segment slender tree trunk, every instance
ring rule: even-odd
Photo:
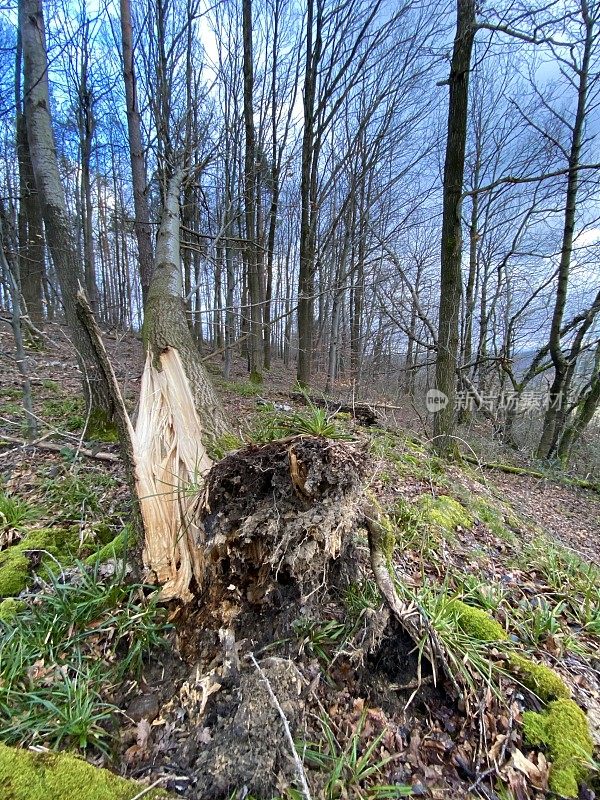
[[[467,128],[469,72],[476,25],[474,0],[457,0],[457,28],[454,44],[449,81],[449,104],[444,178],[441,250],[440,297],[438,331],[438,349],[436,363],[436,388],[447,396],[447,405],[434,415],[434,445],[437,452],[444,456],[454,456],[458,450],[453,436],[456,422],[455,402],[457,357],[458,350],[462,277],[461,265],[462,245],[461,214]]]
[[[183,175],[179,173],[170,179],[157,239],[155,265],[146,307],[146,316],[143,328],[143,341],[152,358],[153,364],[159,369],[161,355],[170,349],[176,349],[183,364],[201,421],[204,435],[207,443],[227,430],[220,402],[215,394],[190,331],[185,312],[179,234],[179,194]]]
[[[79,90],[79,107],[78,111],[81,154],[81,201],[83,244],[84,278],[87,297],[94,315],[98,316],[98,291],[96,282],[93,241],[93,212],[91,186],[91,164],[92,146],[95,124],[93,113],[93,101],[92,94],[87,85],[87,31],[84,35],[86,52],[82,56],[81,70]]]
[[[141,130],[141,124],[137,98],[133,51],[133,37],[130,0],[120,0],[122,45],[123,49],[123,70],[126,95],[126,105],[130,159],[131,165],[135,220],[134,227],[137,242],[143,304],[145,304],[148,294],[153,266],[153,248],[147,192],[147,181]]]
[[[596,348],[594,367],[588,390],[582,402],[576,409],[570,422],[565,428],[558,443],[557,450],[558,457],[565,465],[568,463],[572,448],[575,443],[580,437],[594,417],[600,405],[600,343]]]
[[[21,91],[22,50],[20,32],[18,32],[15,71],[15,103],[17,111],[16,128],[16,144],[19,173],[19,190],[20,198],[18,218],[19,282],[27,313],[35,326],[39,328],[43,325],[44,232],[41,208],[30,157],[25,117],[23,113]]]
[[[475,308],[475,290],[477,273],[478,251],[478,243],[479,239],[478,230],[479,204],[479,194],[473,194],[469,230],[469,269],[465,295],[465,312],[463,346],[463,364],[470,364],[472,356],[473,323]],[[479,184],[480,161],[478,154],[474,174],[473,185],[476,189]]]
[[[28,438],[33,439],[37,433],[37,421],[33,413],[32,395],[27,358],[24,347],[22,323],[20,282],[18,273],[19,267],[18,259],[11,259],[11,265],[5,251],[5,238],[6,216],[2,203],[0,199],[0,261],[2,268],[0,272],[8,285],[8,289],[12,308],[12,314],[11,321],[15,345],[16,362],[21,378],[23,397],[23,405],[25,412]]]
[[[50,111],[44,20],[40,0],[19,0],[19,24],[23,48],[25,85],[25,113],[30,154],[37,188],[39,192],[48,243],[58,278],[67,322],[77,353],[87,404],[90,411],[88,433],[94,434],[93,428],[104,428],[110,421],[113,410],[111,398],[94,356],[94,350],[89,335],[78,317],[76,306],[76,298],[82,276],[72,227],[68,215],[64,191],[60,177]]]
[[[304,126],[301,159],[301,191],[300,256],[298,292],[298,356],[297,379],[300,386],[309,387],[312,369],[314,314],[314,277],[316,246],[315,216],[316,210],[316,184],[314,168],[316,158],[315,147],[315,104],[317,80],[317,68],[320,60],[321,48],[321,5],[317,0],[317,13],[315,41],[313,46],[313,32],[315,0],[308,0],[306,43],[306,60],[304,84]]]
[[[245,223],[246,233],[246,254],[248,297],[250,308],[250,336],[248,345],[249,371],[251,381],[258,383],[262,381],[263,354],[262,345],[262,316],[258,250],[256,236],[255,164],[256,160],[255,133],[253,113],[253,88],[252,39],[252,0],[242,0],[243,24],[243,55],[244,101],[243,105],[245,133],[244,186]]]
[[[580,156],[585,124],[591,52],[595,36],[594,24],[589,15],[586,0],[582,0],[581,6],[583,19],[586,26],[586,35],[581,67],[577,72],[579,80],[577,109],[574,122],[568,166],[567,188],[562,242],[555,302],[550,331],[550,354],[554,368],[554,378],[550,389],[548,409],[545,415],[542,433],[536,454],[538,458],[549,458],[560,433],[560,426],[557,427],[561,409],[568,402],[569,379],[569,360],[564,353],[561,343],[561,330],[566,306],[576,217]]]

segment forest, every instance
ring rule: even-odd
[[[50,0],[7,0],[0,6],[0,797],[9,800],[174,800],[373,800],[410,796],[515,800],[568,797],[592,800],[600,792],[600,171],[600,4],[595,0],[507,0],[493,7],[465,0]]]

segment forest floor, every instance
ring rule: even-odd
[[[353,438],[355,447],[369,458],[366,488],[395,527],[393,566],[409,597],[427,613],[465,683],[462,693],[420,661],[411,640],[386,617],[375,648],[365,645],[368,619],[380,619],[381,601],[369,570],[367,546],[355,566],[362,578],[320,607],[320,617],[286,620],[287,628],[259,616],[242,634],[248,652],[293,664],[303,711],[294,736],[314,798],[476,797],[523,800],[553,796],[548,788],[554,751],[525,740],[522,714],[543,709],[543,693],[507,674],[507,652],[523,653],[560,674],[577,704],[586,711],[596,749],[600,744],[600,493],[566,484],[556,472],[542,479],[469,465],[448,465],[431,455],[414,413],[408,407],[380,413],[381,425],[364,428],[342,413],[331,421],[336,432]],[[205,679],[220,661],[218,631],[203,630],[200,617],[158,605],[145,589],[122,580],[129,567],[120,557],[132,507],[115,443],[81,441],[84,411],[72,350],[60,326],[51,326],[45,350],[29,352],[35,412],[40,421],[37,446],[22,447],[24,418],[9,326],[0,326],[0,352],[4,354],[0,382],[0,593],[0,608],[0,740],[6,744],[40,748],[74,748],[92,763],[188,798],[251,796],[243,785],[226,787],[199,777],[203,751],[218,735],[219,718],[229,713],[226,691],[210,718],[204,715],[209,695],[219,689]],[[221,364],[217,359],[207,362],[230,422],[242,440],[257,442],[286,411],[274,411],[271,402],[304,414],[307,409],[288,399],[293,375],[277,363],[260,389],[247,383],[241,359],[228,383],[219,377]],[[505,642],[489,646],[451,630],[449,601],[456,598],[493,616],[508,634]],[[143,363],[140,341],[129,335],[105,339],[127,402],[134,411]],[[595,798],[597,761],[576,768],[580,798]],[[285,785],[285,770],[280,771],[278,793],[283,799],[302,796]]]

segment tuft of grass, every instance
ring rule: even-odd
[[[295,620],[292,626],[300,642],[301,650],[306,649],[321,662],[327,666],[331,663],[333,656],[333,650],[341,647],[350,634],[350,627],[347,623],[334,620],[322,622],[302,618]]]
[[[458,573],[453,576],[453,581],[463,600],[470,604],[474,604],[483,609],[489,611],[497,611],[506,595],[506,590],[500,583],[488,582],[483,581],[476,575],[462,573]]]
[[[260,383],[249,381],[240,383],[232,382],[222,382],[223,389],[244,398],[258,397],[261,392],[261,388]]]
[[[261,444],[271,442],[287,436],[306,435],[337,440],[350,440],[354,438],[348,433],[336,422],[335,415],[330,415],[324,410],[311,405],[308,409],[291,413],[278,412],[272,405],[264,405],[259,411],[258,418],[250,433],[250,440],[254,443]]]
[[[344,598],[344,602],[353,619],[358,619],[365,610],[371,610],[376,609],[381,605],[382,599],[376,584],[372,579],[366,579],[358,583],[354,583],[350,585],[346,591]]]
[[[560,546],[543,538],[537,538],[527,544],[519,554],[517,564],[524,569],[535,570],[543,579],[552,593],[552,597],[561,607],[561,611],[569,620],[583,628],[589,633],[598,633],[600,629],[600,570],[595,564],[585,562],[575,554]],[[538,616],[543,616],[543,612],[538,612]]]
[[[412,589],[403,584],[397,584],[398,593],[406,600],[415,604],[425,615],[429,624],[435,633],[450,669],[460,683],[476,695],[481,693],[482,684],[490,688],[498,697],[502,697],[498,679],[507,673],[496,661],[492,661],[489,656],[490,641],[496,641],[496,632],[504,635],[503,647],[509,648],[511,644],[507,639],[500,625],[490,618],[490,636],[484,631],[485,636],[481,638],[481,617],[475,615],[486,615],[483,611],[467,606],[449,592],[447,586],[433,585],[427,582],[419,589]],[[426,642],[425,637],[419,644],[419,652],[423,652]],[[471,618],[474,624],[470,626]]]
[[[166,644],[165,635],[168,629],[164,615],[154,599],[145,600],[139,586],[124,586],[117,575],[108,584],[102,581],[97,570],[87,570],[80,564],[70,584],[54,578],[47,592],[23,610],[17,610],[8,623],[0,620],[0,741],[9,744],[58,746],[69,745],[85,749],[91,746],[108,753],[110,735],[106,726],[117,709],[102,699],[109,689],[129,675],[139,679],[144,661],[152,651]]]
[[[58,427],[63,427],[67,430],[72,431],[78,431],[83,427],[85,420],[85,405],[82,399],[77,397],[64,397],[45,400],[42,405],[42,417]]]
[[[412,787],[400,784],[392,785],[378,783],[393,756],[380,757],[378,750],[385,734],[385,730],[369,742],[363,742],[367,715],[366,710],[361,716],[355,729],[345,744],[341,745],[335,734],[330,720],[324,715],[320,720],[322,738],[315,742],[297,742],[296,747],[299,754],[309,766],[323,773],[325,781],[321,796],[326,800],[336,800],[350,796],[371,800],[406,797],[412,795]]]
[[[38,512],[27,503],[19,498],[7,493],[0,492],[0,528],[22,530],[27,524],[38,516]]]
[[[22,390],[18,387],[4,387],[0,389],[0,399],[12,399],[14,400],[19,399],[22,395]]]
[[[561,618],[564,614],[566,606],[564,601],[554,604],[550,602],[543,596],[537,596],[532,600],[525,599],[520,601],[517,607],[511,614],[511,623],[516,630],[520,639],[533,645],[537,645],[543,642],[551,636],[556,637],[563,634],[564,630]]]
[[[219,460],[229,453],[243,447],[243,441],[237,436],[231,433],[225,433],[214,440],[211,445],[209,454],[213,460]]]
[[[336,423],[335,416],[328,414],[326,410],[310,405],[308,409],[303,411],[295,412],[283,419],[283,426],[289,435],[299,435],[303,434],[341,440],[351,440],[353,437],[345,431]]]

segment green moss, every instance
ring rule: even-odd
[[[465,508],[457,501],[447,495],[441,495],[434,497],[428,495],[420,497],[417,503],[423,514],[424,519],[430,523],[442,529],[444,532],[451,533],[458,527],[468,528],[472,526],[473,520],[471,516]]]
[[[543,745],[547,747],[552,761],[549,780],[549,789],[563,797],[578,797],[578,783],[585,778],[588,770],[586,763],[590,761],[593,751],[593,744],[586,715],[572,699],[560,699],[550,703],[544,712],[538,713],[529,711],[524,713],[523,718],[524,736],[530,744],[536,746]]]
[[[228,453],[241,448],[243,445],[243,441],[238,437],[231,433],[225,433],[214,439],[211,445],[209,453],[210,457],[214,460],[220,460]]]
[[[124,779],[106,770],[95,767],[80,759],[68,754],[40,753],[10,747],[0,744],[0,796],[5,800],[79,800],[83,797],[87,800],[131,800],[145,788],[138,783]],[[155,800],[172,796],[162,790],[154,789],[144,795],[145,800]]]
[[[30,532],[19,542],[0,552],[0,597],[9,597],[17,595],[26,587],[30,576],[30,560],[28,556],[28,551],[44,551],[41,555],[41,563],[44,570],[52,570],[56,568],[55,558],[60,564],[70,563],[78,548],[79,542],[77,532],[55,528],[35,530]]]
[[[97,441],[114,443],[118,442],[118,435],[116,427],[108,415],[102,409],[96,408],[91,411],[87,424],[85,432],[86,438]]]
[[[334,414],[335,418],[339,420],[348,421],[352,419],[352,414],[349,412],[343,412],[339,411]]]
[[[457,624],[465,633],[482,642],[495,642],[507,640],[508,637],[503,627],[484,610],[472,607],[457,599],[452,599],[448,605],[455,617]]]
[[[249,375],[249,380],[252,385],[257,386],[261,386],[263,382],[263,378],[262,373],[254,369]]]
[[[569,688],[558,674],[547,666],[537,663],[526,657],[514,653],[509,656],[509,666],[516,674],[521,683],[535,693],[545,702],[557,698],[569,698],[571,693]]]
[[[102,563],[108,560],[122,558],[128,549],[129,551],[135,544],[135,537],[129,524],[112,540],[107,543],[94,553],[85,559],[85,563],[92,566],[98,563]]]
[[[370,501],[377,511],[379,517],[378,521],[384,531],[382,543],[382,551],[385,556],[389,568],[391,564],[397,541],[397,531],[396,527],[379,502],[371,492],[368,492],[367,495]]]
[[[12,598],[7,598],[0,602],[0,622],[10,623],[18,613],[20,611],[25,608],[26,604],[11,597]]]

